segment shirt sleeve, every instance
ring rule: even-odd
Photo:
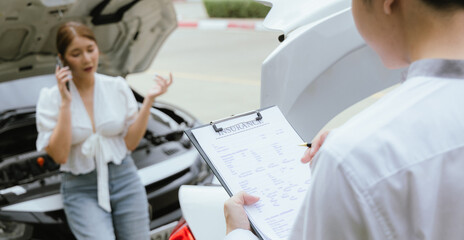
[[[51,136],[56,125],[58,120],[60,100],[58,96],[54,97],[53,90],[51,89],[43,88],[40,93],[38,101],[36,108],[36,127],[38,132],[38,136],[36,141],[36,145],[37,151],[41,151],[47,147],[49,143]]]
[[[129,127],[134,123],[137,117],[138,113],[138,107],[137,102],[133,93],[131,89],[124,78],[120,77],[117,78],[120,82],[120,91],[122,94],[125,101],[125,109],[126,109],[124,130],[122,136],[126,136]]]
[[[349,176],[346,171],[332,154],[324,152],[321,147],[320,153],[317,157],[312,177],[312,182],[299,213],[291,234],[290,239],[301,239],[322,240],[343,239],[348,240],[369,239],[365,222],[363,211],[361,206],[363,201],[349,180]]]
[[[232,231],[223,239],[226,240],[258,240],[258,239],[251,231],[242,229],[236,229]]]

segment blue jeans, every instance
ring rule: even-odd
[[[132,158],[128,155],[119,166],[112,163],[108,163],[109,179],[110,200],[112,212],[108,213],[99,207],[97,199],[97,178],[95,170],[87,174],[79,175],[74,175],[70,173],[63,173],[61,188],[61,193],[63,197],[64,208],[68,223],[73,233],[77,239],[96,239],[101,240],[112,239],[149,240],[149,218],[147,198],[144,186],[143,186],[137,173],[137,170]]]

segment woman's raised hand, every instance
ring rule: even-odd
[[[146,97],[152,99],[150,100],[154,100],[157,97],[165,93],[170,85],[172,84],[173,80],[172,73],[169,74],[169,79],[166,79],[159,75],[156,75],[155,80],[156,83],[155,86],[148,91]]]
[[[66,84],[67,82],[71,81],[71,77],[70,79],[71,73],[71,72],[68,66],[61,68],[58,66],[56,66],[55,74],[59,91],[62,98],[62,100],[72,101],[71,100],[71,95],[69,90],[67,89]]]

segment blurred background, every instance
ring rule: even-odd
[[[130,85],[137,91],[143,94],[152,86],[155,73],[167,77],[170,71],[174,77],[174,83],[165,95],[161,96],[158,100],[168,102],[191,113],[203,123],[259,108],[260,90],[261,65],[264,60],[279,44],[278,37],[281,33],[264,29],[262,25],[263,17],[270,11],[268,7],[250,0],[186,0],[173,2],[177,15],[178,27],[163,45],[160,51],[148,70],[142,73],[132,74],[127,77]]]

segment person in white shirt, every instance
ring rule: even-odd
[[[61,191],[66,218],[73,233],[77,239],[149,239],[149,222],[147,196],[129,152],[135,149],[145,133],[150,113],[150,109],[156,97],[166,92],[172,81],[172,74],[168,80],[159,76],[155,80],[157,84],[147,93],[139,112],[135,98],[123,77],[112,77],[96,73],[99,56],[99,51],[94,34],[87,26],[76,22],[67,22],[58,29],[56,43],[59,57],[66,67],[56,67],[57,86],[42,89],[37,105],[37,149],[46,151],[60,166],[62,177]]]
[[[326,139],[318,139],[316,145],[322,145],[319,150],[307,151],[301,161],[305,163],[312,161],[312,182],[294,225],[289,239],[333,240],[376,239],[402,239],[453,240],[464,239],[464,173],[464,50],[464,0],[352,0],[352,11],[358,30],[366,41],[380,56],[385,66],[392,68],[409,66],[406,80],[397,88],[339,128],[330,132]],[[260,198],[241,192],[225,202],[224,209],[227,226],[227,239],[258,239],[252,233],[242,205],[255,203]]]

